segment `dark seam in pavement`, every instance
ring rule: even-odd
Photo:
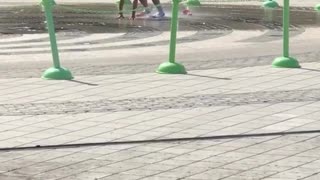
[[[225,139],[245,138],[256,137],[282,136],[294,135],[305,134],[314,134],[319,133],[320,135],[320,130],[311,130],[307,131],[298,131],[284,132],[262,133],[245,134],[225,135],[210,136],[200,137],[178,138],[158,139],[143,140],[123,141],[106,142],[86,143],[62,144],[54,145],[45,145],[41,146],[41,145],[32,146],[18,147],[14,147],[0,148],[0,152],[3,151],[14,151],[31,150],[52,149],[74,148],[82,147],[95,146],[106,146],[115,145],[134,144],[155,143],[175,142],[190,141],[216,140]]]

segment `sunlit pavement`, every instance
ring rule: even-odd
[[[176,180],[180,179],[199,180],[227,179],[234,180],[260,179],[273,180],[318,180],[320,171],[320,102],[319,25],[315,17],[309,24],[293,23],[291,29],[291,54],[298,59],[302,67],[298,69],[279,69],[270,67],[273,59],[281,55],[281,26],[277,23],[268,23],[247,17],[236,23],[230,18],[225,18],[226,26],[216,22],[221,19],[209,21],[195,14],[194,17],[183,17],[178,37],[177,60],[185,65],[188,71],[188,75],[162,75],[154,73],[159,64],[167,60],[169,35],[168,20],[163,22],[164,26],[157,26],[157,22],[149,23],[147,19],[133,22],[126,20],[119,23],[119,32],[91,32],[96,29],[85,28],[70,32],[75,25],[57,33],[62,65],[70,69],[75,77],[73,81],[47,81],[40,78],[42,72],[52,65],[48,37],[43,28],[34,29],[44,32],[32,32],[33,28],[24,28],[23,33],[5,34],[5,21],[11,28],[18,19],[11,15],[4,18],[3,13],[0,17],[1,24],[0,47],[0,180],[60,179],[93,180],[97,179],[128,180],[140,179],[155,180]],[[99,30],[108,25],[118,23],[109,15],[94,21],[106,20],[106,25],[98,26]],[[58,26],[62,27],[69,22],[68,18],[59,17]],[[40,17],[41,13],[36,14],[31,12],[23,18]],[[21,23],[17,25],[12,31],[21,31]],[[23,19],[20,12],[15,15]],[[133,31],[126,31],[132,25]],[[291,1],[298,5],[300,1]],[[87,14],[79,15],[88,18]]]

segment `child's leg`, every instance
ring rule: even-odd
[[[148,1],[146,0],[140,0],[140,3],[146,8],[148,8]]]
[[[119,16],[118,17],[119,19],[123,19],[124,18],[123,14],[124,0],[120,0],[119,5]]]
[[[138,0],[133,0],[133,7],[131,19],[135,19],[135,16],[138,5]]]
[[[151,13],[151,9],[148,7],[148,1],[146,0],[140,0],[140,2],[144,7],[144,11],[137,14],[137,16],[141,16],[139,17],[144,16],[147,14]]]
[[[155,5],[158,11],[158,14],[152,17],[158,18],[156,17],[163,17],[165,14],[162,7],[160,3],[160,0],[152,0],[154,5]]]

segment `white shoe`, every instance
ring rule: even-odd
[[[157,13],[153,15],[150,17],[155,18],[159,18],[159,19],[164,17],[165,15],[165,13]]]
[[[138,17],[142,17],[150,14],[152,12],[148,10],[144,10],[144,11],[137,14],[136,16]]]

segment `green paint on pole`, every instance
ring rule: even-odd
[[[169,62],[173,63],[175,62],[176,48],[176,42],[178,26],[178,15],[179,7],[178,2],[177,0],[173,0],[174,3],[173,4],[172,12],[171,27],[170,47],[169,60]]]
[[[46,17],[47,27],[50,39],[50,43],[51,47],[53,62],[53,67],[48,69],[43,73],[42,78],[47,79],[66,80],[74,79],[73,78],[71,73],[68,69],[61,67],[60,62],[59,53],[57,45],[57,41],[56,38],[54,21],[52,12],[55,5],[56,4],[54,0],[42,0],[42,5],[44,8]]]
[[[283,15],[283,57],[279,57],[274,60],[272,64],[274,66],[272,67],[287,68],[300,68],[299,62],[296,59],[289,56],[289,41],[290,33],[289,35],[290,21],[290,5],[289,0],[284,0]]]
[[[276,1],[272,0],[265,0],[262,5],[264,8],[272,9],[280,7],[279,6],[279,5]]]
[[[171,31],[170,44],[169,61],[162,64],[158,67],[157,72],[163,74],[185,74],[187,73],[183,65],[180,64],[175,62],[176,48],[176,43],[178,24],[179,4],[179,0],[173,0],[172,14],[171,25]]]
[[[315,6],[315,10],[320,12],[320,4],[319,4]]]
[[[290,30],[289,32],[290,24],[290,11],[289,0],[284,0],[283,17],[283,56],[285,57],[289,57],[289,44]]]
[[[47,27],[50,39],[52,53],[54,66],[56,68],[60,68],[60,64],[59,53],[58,51],[56,38],[55,31],[55,27],[52,12],[55,2],[52,0],[43,0],[43,4],[45,12],[46,18]]]

